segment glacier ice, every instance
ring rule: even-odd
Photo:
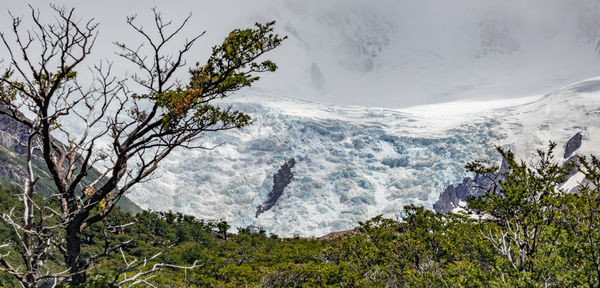
[[[240,130],[209,134],[201,140],[207,146],[226,143],[212,150],[178,150],[162,164],[154,180],[136,187],[128,196],[143,208],[157,210],[174,210],[204,218],[228,220],[234,228],[257,225],[279,235],[322,235],[332,231],[351,228],[361,221],[379,214],[394,217],[405,204],[416,204],[430,208],[446,185],[461,181],[466,174],[464,166],[467,162],[478,160],[494,163],[499,160],[494,150],[494,144],[509,147],[525,158],[535,148],[545,147],[550,139],[563,143],[580,130],[586,139],[580,151],[584,153],[597,152],[599,143],[600,79],[590,79],[542,96],[492,102],[456,102],[401,109],[390,109],[327,105],[304,101],[272,97],[254,92],[252,96],[239,96],[222,103],[251,114],[254,124]],[[288,159],[295,159],[294,178],[271,209],[255,217],[257,207],[264,202],[272,187],[274,174]]]

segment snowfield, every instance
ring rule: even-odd
[[[253,125],[240,130],[205,135],[201,143],[207,147],[223,144],[211,150],[178,150],[164,161],[152,180],[134,188],[128,197],[145,209],[177,211],[209,219],[224,219],[234,227],[244,227],[254,224],[279,235],[319,236],[334,231],[352,228],[359,222],[380,214],[393,217],[407,204],[421,205],[430,208],[446,185],[459,182],[467,175],[464,166],[468,161],[481,160],[496,164],[499,160],[493,145],[511,148],[521,157],[532,158],[535,148],[545,148],[550,140],[563,144],[577,132],[582,132],[584,139],[579,154],[599,153],[600,147],[600,77],[576,83],[546,95],[511,100],[478,102],[456,102],[413,107],[404,109],[390,109],[327,105],[305,101],[273,97],[257,93],[233,98],[223,103],[250,114],[254,121]],[[257,207],[265,201],[273,186],[273,177],[283,163],[293,158],[296,162],[292,180],[271,210],[255,217]],[[562,158],[562,149],[558,149],[557,158]]]

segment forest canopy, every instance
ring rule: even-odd
[[[502,185],[502,195],[490,190],[484,197],[470,199],[463,212],[440,214],[421,207],[406,206],[395,220],[377,216],[348,231],[330,234],[320,238],[280,238],[263,230],[256,231],[239,226],[235,234],[223,232],[223,221],[209,221],[173,212],[142,212],[134,216],[114,210],[103,225],[94,225],[83,237],[88,247],[83,253],[89,255],[103,249],[106,236],[116,240],[133,240],[92,268],[86,287],[104,287],[116,277],[122,279],[127,276],[119,274],[127,262],[140,261],[166,249],[165,253],[149,261],[147,267],[156,262],[183,266],[196,265],[192,270],[165,267],[147,282],[158,287],[486,287],[599,287],[600,265],[600,159],[580,157],[580,163],[571,167],[560,165],[553,160],[552,145],[550,151],[540,151],[536,162],[530,165],[516,160],[511,153],[500,150],[508,165]],[[573,169],[585,174],[587,180],[572,194],[557,188]],[[13,195],[20,193],[17,187],[5,187],[0,192],[1,210],[20,205]],[[13,237],[7,224],[1,224],[0,235],[4,240]],[[18,284],[7,274],[1,274],[2,285],[7,287]],[[130,222],[135,224],[107,233],[102,228]],[[468,166],[479,172],[496,168],[472,164]]]

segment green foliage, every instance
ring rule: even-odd
[[[26,127],[27,135],[16,136],[28,144],[27,163],[23,162],[23,157],[0,157],[10,163],[12,171],[27,164],[28,174],[22,218],[13,214],[17,207],[2,218],[12,225],[19,240],[9,244],[0,244],[8,252],[15,251],[22,256],[25,266],[7,263],[8,255],[0,255],[0,267],[17,278],[24,287],[37,287],[41,281],[51,277],[66,278],[68,283],[78,285],[86,282],[88,269],[108,253],[125,250],[141,257],[148,257],[146,253],[160,251],[161,247],[197,242],[207,239],[205,226],[210,227],[210,238],[215,227],[224,241],[228,240],[228,224],[224,222],[209,225],[180,214],[143,214],[134,219],[117,211],[110,215],[118,201],[131,187],[147,179],[170,153],[178,148],[202,148],[193,143],[205,133],[239,128],[250,124],[250,116],[210,101],[225,97],[259,80],[258,73],[275,71],[278,67],[269,60],[256,60],[265,53],[278,47],[284,39],[273,33],[274,23],[256,24],[254,28],[233,30],[220,45],[215,46],[205,65],[198,64],[189,71],[191,75],[187,86],[175,77],[178,70],[186,65],[185,55],[203,33],[185,41],[182,48],[173,54],[165,53],[174,37],[181,32],[191,15],[175,28],[154,9],[154,31],[150,32],[134,23],[135,16],[127,17],[126,23],[144,40],[142,44],[133,49],[126,43],[115,43],[121,51],[118,55],[136,66],[141,72],[126,79],[112,75],[111,66],[96,65],[89,71],[95,80],[89,87],[76,80],[78,68],[91,53],[98,26],[93,20],[81,21],[73,16],[74,9],[50,5],[55,14],[56,24],[45,24],[38,11],[30,5],[33,28],[21,28],[22,18],[12,17],[12,38],[0,33],[3,44],[10,51],[5,71],[0,77],[0,112],[22,127]],[[110,265],[112,269],[95,280],[105,283],[118,280],[123,271],[130,268],[127,257],[122,254],[126,268]],[[61,119],[75,113],[81,119],[82,135],[62,129]],[[105,136],[111,138],[112,148],[109,152],[96,150],[96,140]],[[127,87],[130,80],[140,85],[143,91],[136,95]],[[110,158],[101,175],[91,167]],[[153,245],[141,251],[140,237]],[[34,203],[32,194],[41,195],[43,191],[47,197]],[[237,274],[253,271],[245,266]],[[148,228],[155,234],[137,233]],[[150,258],[160,262],[159,253]],[[55,137],[66,140],[66,144],[60,143]],[[39,189],[49,183],[48,191]],[[62,254],[63,261],[58,260],[57,254]]]
[[[265,72],[273,72],[277,70],[276,64],[268,59],[257,63],[257,58],[279,46],[285,38],[273,33],[274,22],[263,24],[256,23],[254,28],[233,30],[225,39],[222,44],[213,47],[211,55],[205,65],[196,62],[196,67],[189,70],[190,80],[187,86],[148,95],[134,95],[135,99],[149,99],[156,102],[164,110],[162,117],[164,129],[175,130],[184,128],[192,123],[196,126],[203,127],[216,126],[240,128],[250,123],[250,116],[241,112],[224,109],[208,104],[211,100],[225,97],[236,91],[250,86],[261,78],[255,74]],[[143,119],[143,114],[134,113],[136,117]]]
[[[478,214],[486,217],[495,225],[488,225],[482,232],[486,238],[494,247],[500,256],[495,265],[497,270],[510,276],[512,285],[533,287],[550,285],[559,286],[562,282],[557,276],[564,264],[556,253],[556,243],[564,236],[564,232],[558,224],[564,215],[560,206],[564,204],[566,193],[557,188],[568,179],[569,169],[561,166],[553,160],[553,150],[557,144],[550,143],[548,152],[538,151],[538,162],[531,166],[526,165],[523,161],[517,162],[511,152],[498,149],[508,165],[508,171],[503,174],[504,178],[501,182],[502,192],[490,191],[483,197],[469,200],[469,207]],[[483,173],[482,169],[473,169],[474,172]]]
[[[252,235],[247,228],[238,228],[238,234],[227,234],[230,225],[224,221],[208,221],[173,212],[142,212],[134,217],[115,209],[102,225],[94,225],[85,235],[86,246],[83,255],[91,255],[104,249],[106,236],[113,242],[126,241],[135,235],[134,241],[122,248],[128,260],[147,258],[168,248],[167,252],[147,265],[159,262],[187,266],[196,262],[200,264],[192,270],[165,268],[149,281],[157,287],[598,287],[600,282],[600,159],[582,157],[571,167],[562,167],[553,161],[553,143],[547,152],[539,151],[537,162],[531,165],[516,161],[512,153],[499,149],[508,167],[500,184],[503,191],[491,190],[481,198],[468,200],[468,214],[438,214],[422,207],[406,206],[395,220],[378,216],[361,223],[352,231],[332,239],[270,237],[263,231]],[[105,287],[125,265],[120,254],[115,253],[93,268],[87,287]],[[572,169],[582,172],[587,178],[574,193],[558,189]],[[5,210],[19,204],[17,187],[0,189],[0,209]],[[129,221],[135,223],[118,231],[106,228]],[[3,238],[12,237],[7,225],[2,222],[0,234]],[[0,274],[1,284],[10,288],[13,283],[6,274]],[[473,170],[482,173],[492,169],[479,164],[472,164]]]
[[[255,25],[256,29],[238,29],[234,30],[227,36],[222,44],[214,47],[212,53],[207,62],[204,66],[197,65],[198,67],[190,70],[191,76],[190,89],[196,89],[209,96],[216,95],[223,96],[232,91],[236,91],[251,84],[260,78],[252,74],[258,72],[274,72],[277,68],[276,64],[269,60],[261,62],[255,62],[256,58],[280,45],[285,38],[281,38],[277,35],[272,33],[275,22],[270,22],[263,25],[258,23]]]
[[[5,103],[10,103],[17,99],[18,91],[23,88],[22,82],[17,85],[18,86],[5,84],[5,80],[9,79],[13,76],[14,72],[14,71],[7,69],[0,77],[0,101],[7,102]]]

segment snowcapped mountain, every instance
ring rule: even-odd
[[[280,235],[318,235],[355,226],[357,222],[379,214],[392,216],[409,203],[431,207],[447,185],[462,181],[465,175],[464,164],[474,160],[499,161],[493,145],[509,147],[525,158],[537,148],[544,148],[550,139],[562,144],[579,131],[584,137],[579,153],[595,153],[599,151],[600,79],[586,80],[543,96],[519,97],[544,93],[549,89],[600,74],[600,0],[487,0],[421,1],[399,0],[304,0],[213,1],[209,4],[188,0],[175,5],[167,1],[155,1],[165,16],[179,16],[194,13],[185,37],[207,29],[207,33],[189,55],[188,63],[203,62],[211,46],[221,42],[231,29],[251,26],[255,22],[277,21],[277,33],[290,37],[267,57],[279,64],[278,72],[263,76],[256,89],[244,96],[232,98],[226,104],[252,115],[255,124],[238,131],[205,135],[203,144],[213,150],[178,150],[164,161],[152,180],[136,187],[128,196],[145,209],[182,211],[202,218],[225,219],[235,227],[255,224]],[[97,16],[106,30],[98,38],[98,54],[89,65],[113,52],[113,41],[127,42],[141,40],[123,30],[123,17],[139,12],[141,22],[149,11],[141,2],[108,0],[114,2],[93,1],[81,8],[84,15]],[[114,72],[137,73],[123,61],[115,60]],[[81,127],[72,126],[73,135],[83,133]],[[184,68],[179,78],[184,83],[188,76]],[[367,106],[412,108],[395,109],[371,108]],[[323,102],[366,107],[332,105]],[[499,101],[489,100],[508,97],[512,99]]]
[[[546,95],[512,100],[477,102],[455,102],[400,109],[386,109],[328,105],[304,101],[258,95],[233,98],[224,103],[252,115],[254,124],[241,130],[222,133],[206,134],[203,144],[213,150],[179,150],[165,161],[153,180],[136,187],[128,197],[145,209],[178,211],[204,218],[225,219],[235,227],[243,227],[253,224],[280,235],[321,235],[355,226],[357,222],[381,214],[393,217],[404,205],[413,203],[431,208],[446,185],[461,181],[466,175],[463,165],[473,160],[498,161],[493,144],[511,148],[521,157],[530,157],[535,148],[544,148],[550,139],[563,144],[578,131],[583,134],[583,146],[578,150],[580,154],[597,153],[600,149],[600,77],[580,82]]]
[[[558,87],[599,75],[600,59],[598,52],[600,34],[600,0],[549,0],[514,1],[494,0],[485,1],[471,0],[441,1],[433,0],[412,1],[394,0],[361,1],[336,1],[268,1],[256,11],[249,7],[249,22],[277,20],[278,32],[289,37],[279,49],[270,55],[280,67],[278,73],[265,77],[259,85],[268,90],[270,94],[336,104],[388,107],[403,107],[468,99],[516,98],[544,93],[551,87]]]
[[[203,218],[226,219],[234,227],[254,224],[281,235],[319,235],[352,227],[358,222],[379,214],[392,216],[409,202],[431,208],[445,186],[461,181],[465,175],[464,165],[472,160],[498,161],[493,145],[505,145],[524,154],[547,145],[548,139],[563,143],[577,132],[584,134],[582,153],[597,151],[598,119],[600,108],[597,90],[599,79],[588,80],[544,96],[518,98],[548,92],[549,87],[557,87],[600,74],[598,43],[600,36],[599,0],[533,0],[529,1],[477,0],[437,1],[378,0],[284,1],[258,0],[245,3],[224,1],[210,5],[210,9],[198,4],[164,6],[165,14],[182,15],[190,8],[201,22],[191,23],[192,27],[209,31],[199,44],[203,50],[219,42],[231,29],[277,19],[277,32],[288,37],[284,44],[267,56],[281,67],[277,72],[263,77],[254,91],[225,103],[252,115],[255,124],[239,131],[207,135],[203,140],[206,147],[219,146],[209,151],[179,150],[165,161],[153,180],[135,188],[129,196],[144,208],[179,211]],[[389,109],[319,104],[323,102],[385,107],[413,107],[404,109]],[[206,51],[191,52],[192,57],[206,55]],[[414,107],[419,104],[448,103]],[[488,101],[508,97],[512,100]],[[189,64],[203,59],[191,58]]]

